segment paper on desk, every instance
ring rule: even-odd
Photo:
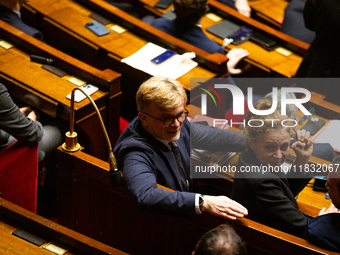
[[[175,79],[183,75],[198,65],[195,61],[189,59],[183,63],[181,55],[177,54],[160,64],[155,64],[151,62],[151,58],[152,59],[157,56],[166,51],[166,49],[152,43],[149,43],[132,55],[126,58],[122,59],[122,62],[127,64],[137,69],[141,70],[154,76],[163,76]]]
[[[332,146],[335,151],[340,152],[340,138],[339,134],[340,126],[340,120],[330,120],[327,125],[317,132],[311,139],[314,143],[328,143]]]

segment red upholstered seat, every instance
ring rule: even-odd
[[[0,190],[2,198],[7,200],[33,212],[36,213],[37,203],[37,192],[38,170],[38,145],[31,146],[23,145],[17,141],[0,151]]]

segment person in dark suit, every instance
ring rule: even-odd
[[[39,114],[29,106],[19,108],[13,101],[5,86],[0,83],[0,150],[3,149],[12,143],[17,140],[21,142],[30,143],[38,143],[38,161],[41,162],[48,156],[54,156],[57,147],[64,142],[64,135],[68,127],[67,123],[61,120],[52,120],[43,125],[41,124],[40,119],[38,121]]]
[[[335,156],[337,155],[332,146],[328,143],[319,143],[313,145],[313,149],[312,156],[314,156],[328,161],[332,161]],[[287,104],[286,109],[286,115],[291,119],[298,121],[298,109],[295,105],[291,104]],[[295,142],[296,138],[296,133],[298,129],[297,124],[296,126],[292,128],[291,139],[290,137],[291,143],[291,145]],[[277,95],[277,109],[281,111],[281,90],[278,90]],[[290,92],[286,94],[286,98],[289,99],[296,99],[296,97],[294,93]],[[272,102],[272,92],[267,94],[264,98]]]
[[[0,83],[0,150],[5,148],[16,140],[30,144],[33,143],[38,143],[42,139],[43,135],[43,128],[41,124],[37,121],[37,117],[35,111],[30,110],[30,107],[26,107],[20,108],[15,105],[10,96],[5,86]]]
[[[303,0],[293,0],[288,3],[288,4],[285,10],[284,19],[281,25],[280,31],[284,33],[302,41],[310,44],[313,40],[315,37],[315,32],[310,30],[309,29],[305,27],[305,25],[303,17],[303,13],[305,5],[305,1]]]
[[[206,126],[196,123],[189,123],[185,106],[187,102],[187,96],[183,86],[178,81],[162,77],[152,77],[141,85],[136,96],[138,115],[123,132],[117,142],[114,151],[118,165],[123,171],[124,180],[132,197],[142,209],[154,212],[185,216],[207,211],[211,214],[229,219],[235,219],[248,214],[246,208],[225,196],[209,196],[193,192],[193,181],[190,177],[190,159],[191,147],[215,151],[219,148],[228,151],[240,151],[244,149],[243,143],[244,138],[236,132]],[[173,192],[159,188],[157,183],[174,190]],[[174,146],[179,149],[179,155],[172,151]]]
[[[246,114],[244,118],[247,124],[251,119],[251,125],[245,125],[244,132],[247,137],[248,149],[240,155],[234,179],[232,194],[232,198],[242,204],[248,209],[249,213],[248,217],[253,220],[285,232],[301,237],[303,236],[304,229],[309,218],[299,211],[295,196],[302,190],[312,177],[304,172],[303,166],[308,163],[309,158],[313,150],[313,144],[309,139],[309,132],[297,130],[297,141],[291,146],[297,155],[295,161],[291,169],[283,165],[289,153],[291,128],[287,121],[289,118],[285,115],[281,115],[280,111],[276,110],[272,114],[266,115],[256,115],[249,111]],[[263,99],[255,104],[254,108],[258,110],[267,110],[271,108],[271,101]],[[280,124],[286,119],[286,126]]]
[[[340,171],[339,167],[340,161],[340,156],[338,156],[333,159],[332,164],[332,172],[329,173],[325,187],[327,188],[329,195],[332,200],[332,204],[327,210],[324,208],[320,211],[319,216],[312,219],[308,221],[304,234],[304,238],[308,240],[311,243],[322,248],[336,252],[340,252],[340,190]]]
[[[29,1],[27,0],[0,0],[0,19],[5,22],[22,31],[42,41],[44,40],[44,37],[42,33],[38,30],[24,23],[21,18],[21,14],[20,12],[22,4]]]
[[[208,9],[208,5],[207,0],[199,1],[201,0],[173,0],[175,10],[176,18],[172,20],[170,20],[163,18],[159,18],[153,21],[151,25],[171,35],[210,53],[218,52],[225,55],[224,49],[218,44],[205,35],[200,24],[201,19]],[[240,48],[234,48],[228,52],[227,57],[230,59],[227,63],[228,70],[230,74],[238,74],[242,72],[242,70],[236,67],[237,63],[243,58],[249,55],[248,51]]]
[[[309,48],[305,54],[302,62],[299,67],[295,76],[298,77],[340,77],[340,64],[339,60],[340,54],[340,50],[337,43],[340,41],[340,18],[339,14],[340,10],[340,2],[336,0],[307,0],[305,5],[304,14],[305,26],[310,30],[315,31],[316,35]]]

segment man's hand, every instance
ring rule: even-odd
[[[34,121],[35,121],[39,118],[38,117],[37,113],[33,110],[34,111],[31,111],[27,117],[33,120]]]
[[[247,209],[240,204],[233,200],[232,200],[225,196],[210,196],[204,195],[204,201],[201,207],[202,212],[203,211],[207,211],[213,215],[226,218],[226,219],[235,220],[238,218],[241,218],[247,215],[248,213]]]
[[[231,74],[238,74],[242,73],[242,69],[235,69],[236,66],[240,60],[249,55],[249,53],[248,51],[241,48],[234,48],[230,50],[226,55],[229,59],[227,63],[228,71]]]
[[[324,208],[321,209],[319,213],[319,216],[322,215],[330,213],[340,213],[339,209],[336,208],[333,203],[332,203],[328,209],[327,210]]]
[[[235,6],[238,12],[248,17],[252,16],[251,15],[251,9],[249,5],[247,0],[235,0]]]
[[[26,107],[21,107],[20,110],[26,117],[29,115],[32,110],[30,106],[24,106]]]

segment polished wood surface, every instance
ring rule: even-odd
[[[248,41],[236,46],[230,44],[226,47],[226,51],[228,51],[232,48],[236,47],[248,50],[250,54],[241,64],[245,72],[253,76],[262,77],[269,77],[273,76],[290,77],[294,76],[297,69],[302,61],[302,57],[309,45],[282,33],[258,21],[240,14],[231,8],[215,0],[209,0],[210,12],[218,15],[218,17],[232,21],[240,25],[244,25],[260,32],[277,42],[278,45],[291,52],[290,56],[285,56],[275,51],[267,51],[255,43]],[[222,45],[224,40],[206,31],[206,28],[218,23],[222,20],[217,21],[211,20],[208,13],[203,18],[201,23],[204,31],[209,38]],[[156,15],[160,16],[173,8],[172,5],[166,9],[155,8],[155,4],[159,1],[155,0],[140,0],[145,6],[149,10],[153,11]]]
[[[53,254],[42,247],[49,242],[67,250],[66,255],[86,255],[96,255],[113,254],[122,255],[126,253],[83,235],[44,218],[18,206],[4,199],[0,198],[0,236],[1,240],[0,245],[0,253],[3,254],[13,255],[17,254],[24,255],[29,255],[33,254],[40,255],[50,255]],[[19,228],[47,241],[40,246],[35,245],[12,234],[12,232]]]
[[[112,188],[110,182],[108,172],[108,164],[80,151],[72,154],[59,150],[58,159],[58,170],[60,174],[59,182],[62,187],[59,194],[58,221],[62,224],[129,253],[138,254],[146,252],[150,254],[175,254],[180,251],[184,254],[190,254],[199,238],[207,231],[226,221],[226,220],[206,213],[188,218],[184,218],[147,212],[141,210],[131,198],[124,184],[120,187]],[[334,254],[310,244],[307,241],[244,218],[237,221],[228,221],[247,244],[249,254],[287,254],[287,250],[291,254]]]
[[[98,87],[100,89],[91,96],[99,108],[110,136],[112,144],[118,139],[119,133],[120,99],[120,74],[109,69],[101,70],[97,69],[67,55],[24,33],[1,21],[0,22],[1,39],[6,41],[14,45],[14,47],[7,49],[0,47],[0,80],[7,88],[12,97],[16,97],[31,106],[55,118],[69,120],[70,116],[70,101],[66,97],[76,85],[67,80],[70,78],[77,78]],[[86,151],[94,155],[103,159],[107,158],[107,147],[104,136],[96,135],[102,133],[95,111],[89,100],[86,99],[78,103],[75,103],[75,122],[76,126],[75,131],[79,131],[84,136]],[[60,77],[42,68],[42,64],[30,61],[31,54],[52,58],[54,61],[54,66],[66,72],[66,76]]]
[[[66,0],[40,1],[33,0],[25,4],[22,10],[23,19],[29,24],[40,29],[44,33],[47,43],[61,50],[70,50],[85,62],[90,64],[100,69],[111,68],[122,74],[121,86],[122,94],[122,105],[127,105],[134,104],[135,100],[135,94],[141,83],[151,77],[151,75],[121,62],[121,60],[133,54],[144,46],[150,41],[165,48],[170,48],[181,54],[188,51],[195,51],[192,46],[180,42],[176,38],[172,38],[143,22],[112,6],[104,1],[86,1],[86,2]],[[184,86],[187,91],[190,91],[190,79],[197,77],[210,79],[218,76],[223,77],[227,75],[226,70],[226,62],[228,58],[221,54],[209,54],[200,50],[195,60],[200,64],[177,79]],[[111,32],[107,35],[100,37],[96,35],[84,26],[86,23],[95,19],[88,16],[95,13],[98,13],[109,20],[109,24],[105,25]],[[135,107],[124,107],[121,116],[130,122],[137,114]],[[121,34],[111,30],[112,25],[118,25],[127,30]]]
[[[257,0],[253,1],[248,1],[248,2],[250,6],[253,11],[253,15],[260,20],[262,20],[266,21],[274,26],[278,28],[281,26],[281,21],[283,20],[284,14],[285,9],[289,2],[289,0]]]
[[[89,50],[86,54],[90,54],[91,59],[83,53],[82,57],[95,65],[105,66],[115,64],[115,70],[130,77],[134,73],[129,66],[120,62],[123,58],[130,56],[151,41],[155,42],[156,37],[166,38],[167,37],[164,33],[159,36],[153,35],[152,30],[156,30],[148,25],[116,8],[103,1],[100,2],[88,1],[92,9],[87,8],[78,1],[65,0],[44,1],[37,1],[33,0],[25,5],[27,18],[34,17],[34,13],[40,13],[44,18],[35,24],[41,27],[42,31],[46,34],[47,42],[57,47],[70,46],[72,42],[80,46],[76,49],[84,53],[82,48],[85,47]],[[88,16],[95,12],[94,7],[104,9],[103,16],[106,14],[111,22],[106,26],[109,30],[113,25],[117,24],[128,30],[126,32],[119,34],[112,30],[105,36],[99,37],[84,26],[87,22],[94,20]],[[199,65],[189,72],[178,79],[184,85],[186,89],[190,90],[190,83],[189,78],[195,77],[210,78],[217,76],[217,70],[213,71],[206,69]],[[223,67],[222,63],[227,61],[226,57],[222,55],[218,56],[201,51],[201,59],[205,58],[209,68],[209,61]],[[57,36],[65,38],[65,46],[55,42]],[[186,46],[171,46],[177,50],[181,48],[180,53],[183,53]],[[147,33],[140,32],[138,35],[133,31],[143,31],[142,27],[144,31],[151,30]],[[148,75],[144,75],[138,82],[140,86],[140,81],[145,79]],[[124,16],[129,17],[128,21],[123,20]],[[169,47],[171,43],[168,44],[163,47]],[[170,40],[176,40],[175,37]],[[157,38],[157,42],[161,39]],[[29,19],[34,21],[34,18]]]

